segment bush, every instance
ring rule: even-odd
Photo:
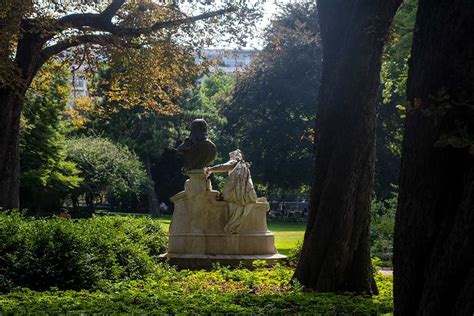
[[[137,280],[127,280],[115,283],[103,283],[98,291],[55,291],[37,292],[26,289],[19,290],[5,295],[0,295],[0,314],[65,314],[69,313],[80,314],[109,314],[113,313],[142,314],[261,314],[356,315],[374,315],[393,312],[392,278],[377,273],[376,280],[380,294],[372,297],[347,293],[317,293],[305,291],[299,284],[291,281],[293,269],[281,266],[277,266],[271,269],[260,267],[252,271],[245,269],[232,269],[218,266],[212,271],[178,271],[160,264],[153,275],[145,279]]]
[[[166,241],[158,221],[150,218],[116,217],[94,217],[90,219],[66,220],[60,218],[34,219],[25,217],[17,213],[0,214],[0,284],[2,291],[10,291],[0,296],[0,314],[89,314],[93,313],[182,314],[332,314],[353,314],[362,315],[388,313],[393,311],[392,278],[377,273],[375,277],[380,294],[372,297],[347,293],[316,293],[304,290],[300,284],[292,279],[294,268],[278,265],[270,269],[261,261],[254,263],[252,270],[243,268],[233,269],[216,265],[212,271],[178,271],[163,263],[156,263],[157,255],[163,252]]]
[[[110,140],[98,137],[82,137],[67,140],[66,145],[67,158],[76,164],[81,176],[84,180],[76,191],[73,198],[74,204],[77,204],[77,199],[78,195],[83,194],[91,212],[95,207],[95,201],[105,193],[108,201],[116,203],[122,199],[130,199],[130,197],[136,196],[145,191],[146,187],[150,185],[144,166],[137,156],[125,146],[112,143]]]
[[[26,287],[37,290],[45,290],[54,287],[61,289],[94,289],[103,279],[112,281],[141,278],[152,273],[159,254],[165,252],[166,238],[158,221],[148,218],[118,217],[94,217],[89,219],[67,220],[57,217],[41,219],[26,218],[18,213],[0,213],[0,291],[5,292],[17,287]]]
[[[397,204],[397,193],[393,192],[391,198],[387,200],[374,200],[372,203],[371,237],[371,253],[373,257],[377,257],[381,259],[381,266],[392,266],[393,248],[393,241],[395,221],[395,216]]]
[[[295,248],[290,249],[290,250],[287,257],[288,263],[288,265],[295,268],[300,258],[302,250],[302,243],[303,242],[299,241],[296,246]]]

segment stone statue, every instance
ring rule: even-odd
[[[217,152],[215,144],[211,142],[208,138],[206,121],[202,119],[197,119],[192,122],[190,135],[177,149],[177,154],[184,157],[183,171],[185,172],[197,169],[201,169],[210,165],[215,160]]]
[[[245,219],[252,208],[252,204],[257,201],[257,195],[255,191],[251,177],[248,163],[244,161],[241,151],[238,149],[229,153],[229,161],[223,164],[207,168],[205,168],[206,175],[208,176],[212,173],[219,172],[228,172],[228,178],[225,183],[222,193],[220,194],[220,198],[229,203],[229,220],[224,228],[224,232],[231,234],[237,234],[239,231],[243,221]]]
[[[244,161],[240,150],[235,150],[229,154],[229,161],[221,165],[208,167],[216,157],[216,147],[207,137],[207,123],[203,120],[194,120],[191,126],[191,134],[177,149],[178,153],[184,156],[184,165],[183,170],[188,177],[184,185],[184,191],[178,193],[170,198],[174,205],[174,211],[169,230],[168,251],[160,257],[181,268],[210,268],[216,262],[226,265],[238,266],[242,264],[251,267],[254,260],[265,260],[271,265],[286,259],[286,256],[279,254],[274,244],[274,234],[268,230],[266,215],[270,208],[269,204],[265,198],[258,198],[254,189],[249,169],[249,164]],[[208,177],[211,173],[228,171],[228,178],[221,193],[212,189],[212,184]]]

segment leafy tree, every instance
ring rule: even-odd
[[[442,0],[434,2],[422,0],[419,5],[416,21],[407,82],[407,95],[408,99],[402,149],[400,189],[396,218],[394,252],[394,291],[395,315],[471,315],[474,310],[474,110],[474,42],[472,38],[474,7],[472,1],[461,0],[455,1]]]
[[[232,141],[228,143],[227,151],[238,147],[242,149],[246,159],[252,162],[252,174],[258,188],[267,190],[266,194],[270,194],[275,198],[300,194],[301,188],[310,184],[313,161],[313,129],[318,87],[320,83],[321,59],[320,37],[315,4],[307,3],[296,5],[288,5],[282,8],[282,12],[274,21],[266,33],[266,46],[249,68],[238,78],[230,99],[223,110],[228,122],[224,135]]]
[[[223,105],[234,87],[235,81],[235,77],[231,75],[227,75],[225,72],[220,71],[209,76],[204,78],[203,81],[198,90],[197,97],[198,97],[195,106],[203,111],[208,115],[210,114],[214,114],[214,117],[219,117],[220,113],[219,113]]]
[[[193,89],[198,78],[206,68],[201,65],[194,64],[193,55],[184,53],[168,63],[160,65],[160,73],[170,73],[169,68],[175,68],[179,64],[189,63],[188,68],[177,71],[164,84],[156,83],[164,90],[171,80],[175,82],[173,87],[180,87],[181,92],[174,97],[173,106],[179,106],[173,115],[157,110],[156,106],[160,107],[165,101],[160,100],[158,96],[154,97],[155,108],[136,99],[137,105],[130,106],[123,100],[115,97],[117,85],[113,84],[111,78],[118,72],[128,72],[129,62],[121,63],[117,60],[101,72],[95,92],[96,100],[90,107],[82,107],[75,115],[75,120],[83,123],[78,132],[84,134],[94,134],[105,135],[114,141],[125,145],[137,153],[145,166],[150,182],[154,182],[154,186],[149,187],[147,194],[151,213],[157,214],[159,210],[158,199],[168,201],[169,193],[176,189],[181,190],[184,181],[179,168],[171,161],[177,159],[171,150],[178,143],[187,136],[189,124],[194,118],[206,118],[214,128],[210,130],[213,140],[219,125],[224,123],[216,108],[217,96],[226,84],[230,80],[228,76],[222,77],[222,74],[213,75],[205,79],[199,89]],[[153,58],[161,59],[162,55],[157,55]],[[161,157],[166,150],[166,157]],[[179,183],[169,179],[176,179]]]
[[[177,102],[180,106],[180,112],[170,117],[155,118],[162,121],[161,126],[156,128],[166,129],[166,144],[160,148],[160,152],[151,157],[151,173],[155,186],[155,190],[157,195],[160,200],[169,203],[169,198],[183,189],[183,185],[186,179],[180,170],[182,166],[181,158],[177,157],[175,149],[188,135],[190,123],[197,118],[204,118],[209,124],[209,136],[216,144],[219,149],[222,143],[221,130],[226,122],[219,110],[222,105],[221,99],[227,95],[227,91],[231,88],[234,81],[232,77],[222,73],[217,73],[204,77],[201,84],[193,89],[186,89]]]
[[[351,1],[319,0],[318,7],[324,56],[316,126],[316,161],[307,228],[305,234],[301,257],[294,276],[304,285],[318,291],[344,291],[376,293],[377,288],[372,276],[369,244],[370,208],[374,174],[375,152],[375,126],[377,94],[380,82],[380,72],[384,41],[388,35],[391,22],[402,0],[368,1]]]
[[[95,205],[103,201],[105,196],[113,205],[115,201],[132,196],[136,196],[145,190],[147,185],[149,185],[143,165],[135,154],[126,147],[121,145],[117,145],[106,139],[97,137],[81,137],[67,140],[67,157],[75,163],[80,171],[80,175],[84,179],[79,188],[75,190],[72,198],[74,206],[77,210],[79,196],[83,194],[90,213],[95,209]]]
[[[27,91],[22,120],[21,155],[22,168],[21,173],[21,202],[24,207],[37,211],[42,210],[55,211],[59,209],[66,194],[70,192],[72,188],[77,187],[81,180],[78,176],[79,172],[71,161],[66,160],[66,154],[64,150],[65,139],[63,118],[69,94],[69,78],[68,67],[57,62],[50,62],[43,67]]]
[[[238,37],[249,30],[259,12],[252,7],[222,4],[220,8],[206,1],[195,1],[193,8],[198,14],[190,17],[183,10],[188,4],[174,1],[167,4],[144,0],[132,1],[123,0],[81,2],[45,1],[11,1],[3,1],[0,10],[0,99],[2,103],[0,110],[0,206],[6,208],[15,208],[19,206],[18,192],[19,188],[19,150],[18,146],[20,118],[25,94],[41,66],[54,56],[71,48],[81,46],[77,51],[85,56],[105,56],[104,49],[90,55],[91,48],[110,47],[109,54],[121,54],[125,48],[142,47],[157,47],[157,43],[171,43],[165,38],[175,38],[191,47],[200,47],[209,42],[213,35],[221,34],[225,28],[234,37]],[[148,88],[147,93],[154,85],[149,76],[143,76],[135,70],[134,75],[128,76],[129,88],[123,97],[132,101],[144,92],[142,87]],[[162,49],[171,55],[175,53],[173,46]],[[207,20],[213,23],[213,27],[209,27],[201,20]],[[135,56],[144,62],[157,62],[152,59],[145,59]],[[142,64],[141,69],[148,69],[147,64]],[[164,93],[158,89],[158,93]]]
[[[418,1],[414,0],[407,0],[402,3],[394,18],[390,33],[390,37],[384,51],[383,60],[381,70],[381,75],[383,87],[383,99],[385,104],[390,104],[393,98],[395,103],[402,111],[406,104],[406,87],[408,72],[408,61],[410,56],[417,9],[418,7]]]
[[[115,52],[109,60],[105,63],[95,80],[95,86],[92,90],[93,99],[90,106],[79,106],[72,120],[82,123],[79,129],[79,133],[105,135],[115,142],[125,145],[137,153],[144,164],[150,183],[152,182],[151,169],[155,160],[161,155],[165,148],[171,147],[176,137],[175,119],[171,116],[180,114],[179,99],[186,89],[191,89],[206,67],[195,64],[193,55],[185,47],[170,43],[166,45],[161,43],[135,50],[127,54],[119,54]],[[149,209],[152,214],[158,214],[159,210],[158,198],[152,185],[147,187],[147,194]],[[151,67],[143,70],[143,65],[148,58],[154,62],[149,62]],[[171,46],[175,49],[173,54],[162,48]],[[147,77],[144,84],[141,80],[132,80],[141,76]]]

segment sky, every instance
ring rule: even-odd
[[[249,41],[248,48],[254,48],[261,49],[263,46],[263,42],[261,37],[265,29],[270,23],[275,14],[279,12],[278,8],[278,4],[284,4],[290,2],[287,0],[267,0],[263,5],[263,9],[264,15],[262,19],[257,24],[257,33]]]
[[[247,45],[244,47],[238,47],[235,45],[224,42],[222,44],[218,44],[214,46],[208,48],[233,48],[256,49],[262,49],[264,44],[262,36],[266,27],[269,26],[272,19],[279,11],[279,5],[286,4],[292,2],[297,2],[305,0],[266,0],[264,4],[262,5],[263,9],[263,15],[262,19],[257,22],[257,28],[256,32],[251,35],[247,38]],[[246,0],[251,1],[253,0]]]

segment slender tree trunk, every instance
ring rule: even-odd
[[[369,240],[370,210],[374,171],[375,141],[375,124],[376,102],[382,51],[392,19],[401,0],[319,0],[318,5],[323,44],[323,66],[316,127],[316,147],[315,180],[312,188],[308,222],[301,257],[294,276],[304,285],[318,291],[348,291],[373,293],[377,291],[371,272]]]
[[[474,28],[474,3],[470,0],[446,0],[434,1],[420,0],[408,76],[407,95],[412,107],[408,108],[403,143],[399,202],[396,218],[394,252],[394,294],[396,315],[473,315],[474,311],[474,43],[472,35]]]
[[[146,156],[144,160],[144,163],[147,175],[148,178],[150,183],[148,187],[146,192],[151,215],[154,216],[159,216],[160,214],[160,210],[158,202],[158,198],[155,189],[154,182],[151,175],[151,165],[150,160],[148,156]]]
[[[96,205],[95,201],[94,201],[96,197],[92,191],[87,191],[84,196],[85,201],[86,205],[86,216],[90,217],[94,213],[96,209]]]

